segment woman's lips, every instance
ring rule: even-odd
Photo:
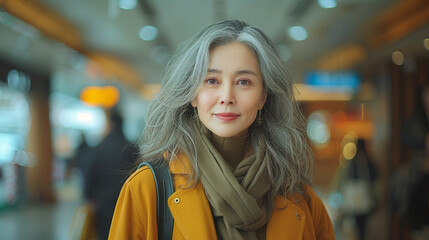
[[[216,117],[223,121],[232,121],[236,119],[236,118],[240,116],[238,114],[230,113],[219,113],[215,114]]]

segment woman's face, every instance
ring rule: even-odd
[[[228,137],[241,136],[247,133],[248,128],[255,120],[258,110],[262,109],[266,99],[266,93],[264,92],[262,76],[259,67],[258,59],[246,45],[236,42],[225,45],[217,46],[211,50],[210,61],[206,76],[202,87],[191,102],[192,106],[197,108],[199,117],[202,123],[211,131],[215,134],[221,137]]]

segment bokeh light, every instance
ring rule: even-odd
[[[349,142],[351,143],[347,143],[343,148],[343,155],[345,159],[350,160],[355,156],[357,151],[356,144],[353,142]]]
[[[427,39],[424,39],[423,43],[426,50],[429,50],[429,38],[425,38]]]
[[[308,120],[307,129],[307,134],[314,145],[319,148],[322,148],[326,146],[330,139],[330,131],[329,127],[326,122],[327,122],[325,114],[323,112],[317,111],[318,112],[314,112],[309,116]]]
[[[392,53],[392,59],[393,63],[399,66],[404,64],[405,58],[403,53],[399,51],[396,51]]]
[[[306,39],[307,39],[308,35],[307,31],[304,27],[300,26],[293,26],[288,29],[288,33],[291,38],[297,41],[302,41]]]
[[[149,25],[142,27],[139,32],[139,37],[144,40],[147,41],[151,41],[155,39],[157,37],[158,33],[158,29],[156,27]]]
[[[334,8],[338,5],[337,4],[336,0],[318,0],[318,3],[320,7],[329,9],[330,8]]]
[[[127,10],[131,10],[135,8],[137,4],[137,0],[119,0],[118,2],[118,6],[122,9]]]
[[[119,96],[119,91],[116,87],[112,86],[88,86],[82,90],[80,97],[82,101],[91,106],[97,106],[106,108],[110,108],[114,106],[118,103],[120,95]]]

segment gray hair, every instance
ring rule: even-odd
[[[272,43],[262,31],[241,21],[235,20],[225,20],[206,27],[182,46],[168,64],[163,79],[161,89],[149,106],[146,126],[140,141],[140,149],[144,160],[161,158],[165,152],[171,153],[169,160],[177,153],[181,152],[187,155],[194,169],[189,178],[193,181],[198,179],[199,175],[194,139],[193,122],[194,111],[190,103],[195,97],[205,78],[209,64],[210,50],[216,46],[223,45],[233,42],[239,42],[248,46],[258,58],[263,81],[264,89],[267,93],[267,99],[261,113],[263,121],[262,125],[253,124],[249,129],[249,138],[254,150],[258,151],[264,149],[268,157],[268,170],[272,186],[272,195],[281,194],[286,196],[300,191],[303,183],[309,184],[311,180],[313,163],[313,157],[308,145],[305,133],[305,120],[294,97],[292,78],[278,56]]]

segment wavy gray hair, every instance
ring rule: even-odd
[[[193,141],[195,134],[192,125],[193,109],[190,103],[195,97],[205,78],[209,63],[210,50],[216,46],[223,45],[233,42],[239,42],[248,46],[258,58],[263,79],[264,89],[267,93],[267,99],[262,111],[263,125],[253,124],[249,130],[249,137],[254,150],[264,149],[269,159],[268,170],[272,185],[272,195],[280,194],[285,195],[301,192],[302,183],[310,183],[313,165],[313,157],[308,145],[305,133],[305,121],[294,98],[294,87],[289,73],[278,56],[272,43],[261,30],[238,20],[225,20],[206,27],[182,46],[173,58],[169,61],[164,75],[161,89],[149,106],[146,125],[139,143],[143,160],[158,159],[167,151],[173,158],[175,153],[182,152],[186,154],[194,167],[190,179],[193,181],[198,179],[199,175],[195,145]]]

